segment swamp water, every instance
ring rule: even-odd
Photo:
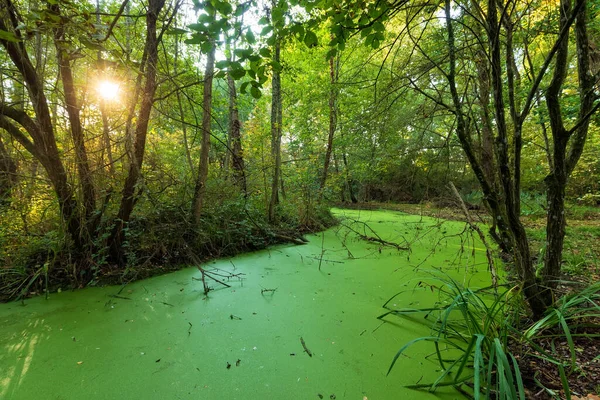
[[[386,311],[381,306],[397,292],[406,291],[391,302],[398,307],[427,307],[438,299],[436,291],[412,290],[436,268],[473,287],[488,286],[489,280],[482,244],[464,233],[466,224],[385,211],[334,210],[342,225],[308,237],[310,243],[304,246],[286,245],[207,263],[204,267],[242,274],[243,280],[229,279],[230,289],[209,281],[214,290],[205,297],[199,270],[195,267],[129,284],[115,297],[121,287],[91,288],[25,300],[24,306],[19,303],[0,304],[0,399],[208,399],[349,399],[364,400],[462,398],[459,394],[443,387],[434,394],[406,389],[403,385],[434,381],[438,365],[426,359],[434,347],[425,344],[409,349],[386,378],[391,360],[400,347],[412,339],[431,333],[420,313],[412,318],[386,317],[386,324],[376,318]],[[410,247],[410,252],[362,239],[358,235],[376,237]]]

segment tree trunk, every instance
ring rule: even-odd
[[[337,72],[339,65],[339,56],[337,57],[331,57],[329,61],[330,73],[330,89],[328,107],[329,105],[329,122],[328,139],[322,175],[320,185],[319,196],[318,201],[321,202],[327,178],[333,146],[333,141],[337,123],[337,108],[336,104],[337,94]]]
[[[106,110],[106,105],[104,100],[101,100],[99,107],[101,115],[103,131],[102,140],[103,141],[102,148],[102,156],[101,158],[104,163],[104,152],[106,151],[107,160],[105,165],[108,167],[108,172],[113,179],[116,173],[112,151],[112,145],[110,137],[110,127],[108,117]]]
[[[193,217],[194,225],[197,226],[200,221],[204,203],[206,191],[206,185],[209,167],[209,158],[211,130],[212,86],[214,71],[216,44],[213,39],[212,46],[207,55],[204,80],[203,95],[203,109],[201,149],[198,174],[196,182],[193,204]]]
[[[268,219],[270,223],[274,223],[276,219],[276,209],[279,202],[279,186],[281,170],[281,135],[282,111],[281,88],[281,79],[279,71],[274,69],[272,79],[271,125],[271,153],[273,165],[273,171],[271,187],[271,195],[268,210]],[[274,47],[273,61],[280,64],[280,51],[281,43],[278,37]]]
[[[594,80],[591,76],[589,54],[589,38],[587,32],[587,12],[585,0],[578,0],[576,4],[585,3],[579,10],[575,24],[580,102],[578,120],[572,130],[566,130],[562,117],[559,99],[566,76],[569,61],[568,56],[568,36],[562,39],[556,58],[554,75],[546,94],[546,100],[552,134],[553,148],[553,163],[551,173],[546,177],[548,210],[546,231],[547,239],[545,260],[542,275],[544,286],[550,289],[547,294],[548,300],[552,300],[552,290],[556,288],[560,279],[563,247],[564,242],[566,221],[565,212],[565,189],[569,176],[575,167],[583,151],[589,127],[589,119],[594,110]],[[561,11],[560,28],[564,28],[570,16],[571,0],[561,0]]]
[[[140,108],[136,123],[132,157],[127,178],[124,185],[119,211],[115,220],[115,224],[109,242],[112,261],[122,265],[126,261],[122,246],[125,240],[124,227],[129,222],[136,200],[136,187],[140,180],[150,116],[157,86],[156,80],[158,56],[157,19],[160,12],[166,0],[149,0],[146,20],[146,41],[144,51],[146,56],[145,71],[145,84]]]
[[[55,44],[61,80],[62,80],[66,109],[69,119],[71,135],[73,140],[76,158],[76,161],[82,192],[85,219],[86,223],[91,220],[91,216],[96,209],[96,192],[93,181],[86,148],[80,116],[80,110],[78,104],[76,91],[70,61],[68,57],[65,53],[64,34],[64,28],[60,27],[55,30]],[[57,5],[53,5],[53,9],[58,13],[60,12]],[[84,235],[90,235],[90,232],[83,232]]]
[[[185,121],[185,115],[182,101],[180,91],[176,90],[176,95],[179,113],[182,126],[183,140],[184,147],[186,158],[190,171],[194,171],[194,165],[192,160],[189,146],[188,139],[187,125]],[[178,61],[179,51],[180,35],[177,35],[175,39],[175,45],[174,68],[174,76],[178,76]]]
[[[0,102],[0,128],[5,130],[39,161],[45,169],[58,199],[61,217],[66,226],[76,248],[84,247],[85,242],[81,236],[81,229],[78,205],[67,179],[67,175],[63,165],[57,145],[51,116],[42,81],[31,61],[23,41],[16,42],[0,39],[0,43],[6,50],[13,64],[21,75],[26,88],[36,116],[35,120],[23,111],[4,104]],[[20,20],[17,11],[9,0],[0,0],[0,30],[11,32],[20,38],[20,31],[16,29]],[[21,125],[30,136],[31,140],[24,135],[11,120]],[[12,24],[7,27],[6,22]]]
[[[247,193],[247,186],[244,165],[243,152],[241,142],[241,126],[237,102],[237,94],[234,80],[229,73],[227,76],[229,91],[229,124],[228,147],[227,152],[230,158],[233,170],[233,174],[235,182],[239,187],[245,197]]]

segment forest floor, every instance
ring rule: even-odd
[[[594,282],[600,281],[600,207],[594,207],[569,204],[567,208],[567,224],[563,260],[563,284],[559,288],[565,294],[578,290]],[[572,365],[571,370],[566,372],[571,392],[571,399],[600,399],[600,331],[600,318],[587,321],[587,326],[572,331],[572,346],[575,351],[575,360],[571,360],[572,354],[570,345],[566,335],[545,335],[536,340],[535,344],[567,365]],[[556,365],[540,357],[540,352],[529,346],[518,345],[511,349],[519,362],[527,392],[527,398],[538,399],[567,398],[562,385],[560,373]],[[442,207],[435,203],[405,204],[373,203],[362,203],[351,206],[362,209],[389,209],[406,213],[452,220],[464,221],[466,217],[458,205],[446,204]],[[545,241],[545,211],[541,208],[531,210],[522,218],[529,236],[533,254],[536,260],[542,255]],[[471,207],[471,218],[485,224],[489,219],[484,210]]]

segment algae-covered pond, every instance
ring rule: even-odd
[[[433,394],[406,389],[402,385],[431,381],[436,375],[436,365],[425,358],[433,350],[426,346],[416,347],[401,357],[389,376],[385,377],[393,356],[405,342],[430,333],[418,315],[413,319],[388,318],[388,324],[377,319],[386,300],[401,290],[408,290],[393,300],[399,306],[422,307],[437,300],[436,292],[410,291],[434,266],[475,287],[489,283],[484,254],[477,241],[463,233],[464,224],[386,211],[335,211],[355,232],[339,226],[308,237],[310,243],[304,246],[286,245],[209,263],[203,267],[242,274],[243,280],[229,279],[230,289],[210,282],[214,290],[205,297],[199,271],[195,266],[177,272],[129,284],[115,298],[121,287],[91,288],[30,299],[24,303],[0,304],[0,399],[365,399],[375,400],[398,399],[459,398],[459,394],[447,389]],[[410,252],[359,238],[356,232],[373,236],[372,228],[383,240],[403,244],[410,242]]]

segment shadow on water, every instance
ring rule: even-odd
[[[399,360],[389,377],[385,377],[393,356],[405,342],[430,333],[421,316],[401,319],[387,318],[385,323],[376,318],[386,311],[381,306],[396,293],[403,292],[393,300],[399,306],[429,304],[436,300],[431,292],[413,289],[426,268],[443,267],[456,278],[480,287],[489,283],[482,251],[476,239],[460,237],[465,224],[416,217],[394,212],[336,210],[356,232],[337,227],[311,237],[306,246],[284,246],[209,263],[204,267],[244,273],[244,280],[231,280],[229,288],[210,283],[215,290],[205,296],[196,266],[121,287],[92,288],[27,300],[25,307],[15,303],[0,305],[0,398],[5,399],[251,399],[400,399],[460,398],[458,394],[446,388],[434,394],[407,390],[402,386],[435,377],[437,367],[426,359],[432,349],[417,346]],[[399,250],[388,243],[407,245],[411,250]]]
[[[37,343],[44,338],[41,333],[36,333],[44,323],[42,319],[27,322],[27,327],[19,332],[14,334],[12,340],[5,341],[3,348],[1,360],[4,365],[9,365],[2,372],[0,379],[0,398],[7,398],[17,391],[17,390],[22,383],[34,359]],[[7,323],[2,325],[6,327]]]

